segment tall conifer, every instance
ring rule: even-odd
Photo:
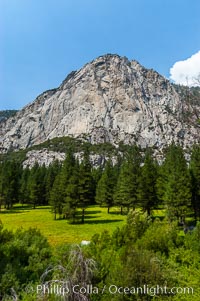
[[[144,164],[141,168],[141,173],[139,178],[138,191],[137,195],[138,199],[138,203],[149,216],[151,213],[151,211],[157,204],[156,181],[157,179],[157,165],[153,158],[151,153],[149,149],[146,152]]]
[[[172,218],[175,217],[183,222],[188,211],[188,209],[191,205],[191,181],[189,171],[186,160],[184,156],[183,150],[180,146],[173,143],[168,149],[166,154],[166,158],[163,164],[162,181],[163,191],[163,195],[162,197],[167,208],[169,216]]]

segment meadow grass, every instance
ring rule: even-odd
[[[98,206],[91,206],[86,209],[85,214],[85,224],[70,224],[66,219],[60,219],[54,220],[54,216],[49,206],[44,206],[33,209],[27,206],[15,205],[12,210],[0,212],[0,219],[5,229],[16,231],[19,228],[27,229],[31,227],[39,229],[43,235],[47,238],[49,242],[52,246],[56,246],[67,243],[69,244],[74,243],[79,243],[83,240],[90,240],[92,236],[96,233],[100,233],[106,230],[113,232],[117,227],[121,227],[126,222],[126,215],[119,215],[119,208],[111,208],[109,215],[107,212],[107,208],[103,208]]]

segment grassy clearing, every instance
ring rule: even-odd
[[[83,240],[90,240],[92,236],[96,233],[100,233],[105,229],[111,232],[118,227],[120,227],[124,224],[126,220],[126,216],[119,214],[119,209],[113,207],[110,214],[107,214],[107,208],[103,208],[96,206],[92,206],[87,208],[86,212],[85,223],[81,224],[73,225],[68,223],[68,221],[62,219],[58,220],[53,220],[53,215],[49,206],[44,206],[33,209],[31,207],[25,206],[16,205],[13,210],[7,211],[1,211],[0,215],[0,219],[6,229],[13,230],[20,228],[27,229],[31,227],[38,228],[41,232],[48,240],[51,245],[54,246],[60,245],[66,243],[79,243]]]

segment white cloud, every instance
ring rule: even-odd
[[[170,69],[170,79],[174,81],[174,83],[183,85],[194,86],[200,86],[200,51],[199,51],[187,59],[182,61],[177,61]],[[195,79],[197,78],[197,76],[199,80],[198,84]]]

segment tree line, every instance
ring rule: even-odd
[[[196,220],[200,218],[200,146],[196,145],[192,149],[189,163],[186,161],[183,150],[180,146],[173,143],[165,151],[165,157],[162,163],[158,163],[154,157],[151,150],[147,148],[144,153],[135,145],[127,149],[122,156],[119,156],[117,161],[114,165],[111,158],[106,161],[105,165],[95,168],[91,165],[90,158],[90,153],[86,147],[81,161],[75,158],[74,152],[71,148],[66,155],[66,159],[61,163],[55,160],[48,168],[45,165],[39,166],[37,162],[32,168],[23,168],[21,164],[13,160],[7,160],[0,163],[0,208],[4,207],[9,210],[16,203],[29,204],[34,207],[42,205],[51,205],[54,214],[54,218],[60,217],[68,219],[72,222],[80,221],[84,222],[85,214],[85,210],[89,205],[96,204],[107,207],[109,212],[113,206],[119,206],[121,209],[121,213],[128,212],[130,208],[140,208],[150,216],[153,209],[161,208],[165,208],[168,216],[171,220],[176,219],[183,222],[188,214],[192,214]]]

